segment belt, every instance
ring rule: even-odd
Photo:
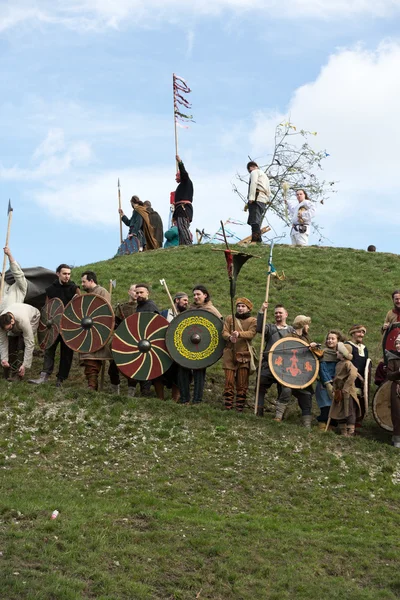
[[[192,204],[192,201],[186,200],[182,200],[177,202],[176,201],[175,206],[177,206],[181,204]]]

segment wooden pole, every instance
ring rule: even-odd
[[[165,279],[159,279],[160,283],[165,289],[169,298],[174,315],[175,316],[179,315],[175,305],[171,295],[170,293],[166,282]]]
[[[122,219],[120,214],[119,216],[120,235],[120,241],[121,245],[123,241],[122,222]],[[121,200],[120,185],[120,181],[118,177],[118,201],[120,211],[122,207],[121,204]]]
[[[177,124],[175,111],[176,109],[175,86],[175,74],[173,74],[173,106],[174,126],[174,130],[175,150],[175,156],[179,155],[178,150],[178,137]],[[176,159],[176,172],[178,169],[178,162]]]
[[[258,399],[260,387],[260,382],[262,363],[264,347],[264,340],[265,332],[267,317],[267,308],[265,308],[263,316],[263,320],[261,336],[261,341],[259,357],[259,361],[257,379],[256,389],[255,404],[255,416],[258,412]],[[268,273],[266,287],[265,302],[268,302],[269,296],[271,274],[272,264],[273,242],[271,242],[270,252],[269,256],[268,267]]]
[[[232,334],[236,329],[236,325],[234,307],[234,299],[231,293],[230,292],[231,304],[232,326]],[[222,220],[220,222],[224,239],[227,250],[230,251],[224,227],[224,224]],[[236,351],[235,344],[232,344],[232,350],[233,360],[235,363],[236,357]],[[231,287],[233,277],[229,276],[230,285]]]
[[[5,274],[7,262],[7,256],[4,252],[3,267],[1,276],[0,291],[0,301],[2,300],[4,289],[5,278]],[[13,208],[12,210],[10,202],[9,200],[8,217],[8,221],[7,232],[6,236],[5,247],[8,247],[9,243],[10,233],[12,218]]]

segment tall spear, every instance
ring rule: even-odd
[[[120,183],[119,177],[118,179],[118,197],[119,209],[121,209],[122,208],[121,203]],[[122,225],[121,215],[119,219],[120,231],[120,242],[122,245],[123,240]]]
[[[10,232],[12,217],[13,209],[12,209],[10,200],[9,199],[8,210],[7,214],[8,216],[8,224],[6,238],[5,247],[8,247],[9,244]],[[7,256],[4,252],[3,267],[1,276],[0,291],[0,302],[3,296],[5,277],[6,266],[7,262]]]
[[[258,410],[258,401],[260,386],[260,382],[262,363],[264,347],[264,341],[265,331],[267,319],[267,308],[265,308],[263,316],[263,320],[261,336],[261,343],[259,356],[259,360],[257,380],[256,390],[255,405],[255,409],[254,411],[257,416]],[[268,261],[268,273],[266,287],[265,302],[268,302],[269,296],[270,283],[271,275],[273,271],[272,260],[272,256],[274,243],[275,242],[271,241],[269,258]]]

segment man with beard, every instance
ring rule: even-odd
[[[179,292],[174,295],[173,300],[174,304],[177,314],[179,314],[187,310],[188,304],[188,295],[183,292]],[[176,315],[171,306],[171,308],[163,310],[160,314],[169,321],[170,323]]]
[[[278,394],[278,399],[276,403],[276,411],[275,420],[281,421],[291,397],[291,389],[282,385],[276,381],[269,368],[268,361],[269,351],[275,342],[284,337],[290,336],[294,334],[294,327],[287,325],[288,312],[283,305],[276,305],[274,311],[275,322],[266,324],[264,336],[264,352],[263,354],[257,408],[257,416],[264,416],[264,401],[265,395],[268,390],[273,384],[277,384]],[[268,307],[268,302],[264,302],[257,316],[257,333],[262,333],[262,328],[264,313]]]
[[[222,336],[227,342],[223,355],[223,367],[225,374],[224,402],[226,410],[232,410],[234,405],[235,387],[236,385],[236,411],[242,412],[245,405],[249,381],[250,364],[252,351],[251,342],[256,335],[257,323],[256,318],[251,316],[253,305],[246,297],[237,298],[236,305],[235,324],[232,324],[232,315],[227,316],[225,320]]]
[[[365,416],[365,412],[364,381],[365,369],[368,357],[368,348],[362,343],[366,334],[366,327],[362,325],[354,325],[349,332],[351,339],[345,343],[350,344],[352,348],[352,361],[351,361],[358,371],[358,376],[355,382],[357,393],[360,399],[361,416],[357,418],[356,424],[355,426],[356,430],[360,429],[363,420]]]
[[[60,354],[59,369],[57,375],[56,387],[61,387],[64,380],[68,378],[72,363],[73,357],[73,350],[66,345],[60,334],[50,348],[45,350],[42,370],[38,378],[29,380],[29,383],[38,384],[45,383],[51,375],[54,369],[56,349],[60,343]],[[79,288],[71,279],[71,267],[66,264],[62,264],[57,267],[56,272],[57,278],[46,290],[47,299],[59,298],[65,307],[75,295],[81,292]]]
[[[178,185],[175,192],[174,205],[175,209],[172,218],[176,221],[179,234],[179,245],[192,245],[192,235],[190,231],[190,224],[193,218],[193,195],[194,191],[193,184],[180,157],[176,154],[176,159],[178,166],[178,170],[176,174],[176,181]]]
[[[393,308],[389,310],[385,318],[385,321],[382,327],[382,334],[389,328],[391,324],[400,322],[400,290],[395,290],[392,294],[393,305],[394,304]]]
[[[95,352],[89,353],[84,353],[80,355],[80,362],[81,366],[84,366],[84,371],[89,389],[96,391],[98,390],[98,378],[103,361],[112,359],[110,344],[107,344]],[[81,276],[81,284],[85,292],[97,295],[103,298],[110,303],[111,301],[111,297],[108,291],[97,283],[97,276],[95,272],[91,271],[85,271]]]

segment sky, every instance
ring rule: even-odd
[[[8,199],[13,207],[10,247],[22,266],[42,266],[53,269],[61,262],[77,266],[114,257],[119,244],[117,180],[121,182],[122,208],[130,215],[129,199],[135,194],[151,203],[167,224],[170,192],[176,188],[172,77],[174,72],[188,81],[195,123],[178,131],[179,152],[195,185],[193,233],[196,227],[212,234],[218,230],[220,220],[247,221],[240,198],[231,191],[238,173],[245,175],[248,156],[265,165],[272,150],[275,126],[288,119],[299,128],[319,132],[310,142],[316,150],[326,150],[329,156],[324,162],[323,179],[337,181],[336,192],[323,206],[318,204],[315,220],[325,236],[321,244],[365,249],[373,243],[379,251],[397,253],[397,172],[400,150],[400,119],[397,114],[400,94],[400,0],[170,0],[0,0],[0,213],[0,240],[6,240]],[[290,243],[289,227],[271,217],[272,235],[283,236],[282,243]],[[247,225],[228,226],[240,238],[250,233]],[[319,235],[311,234],[310,243],[318,243]]]

